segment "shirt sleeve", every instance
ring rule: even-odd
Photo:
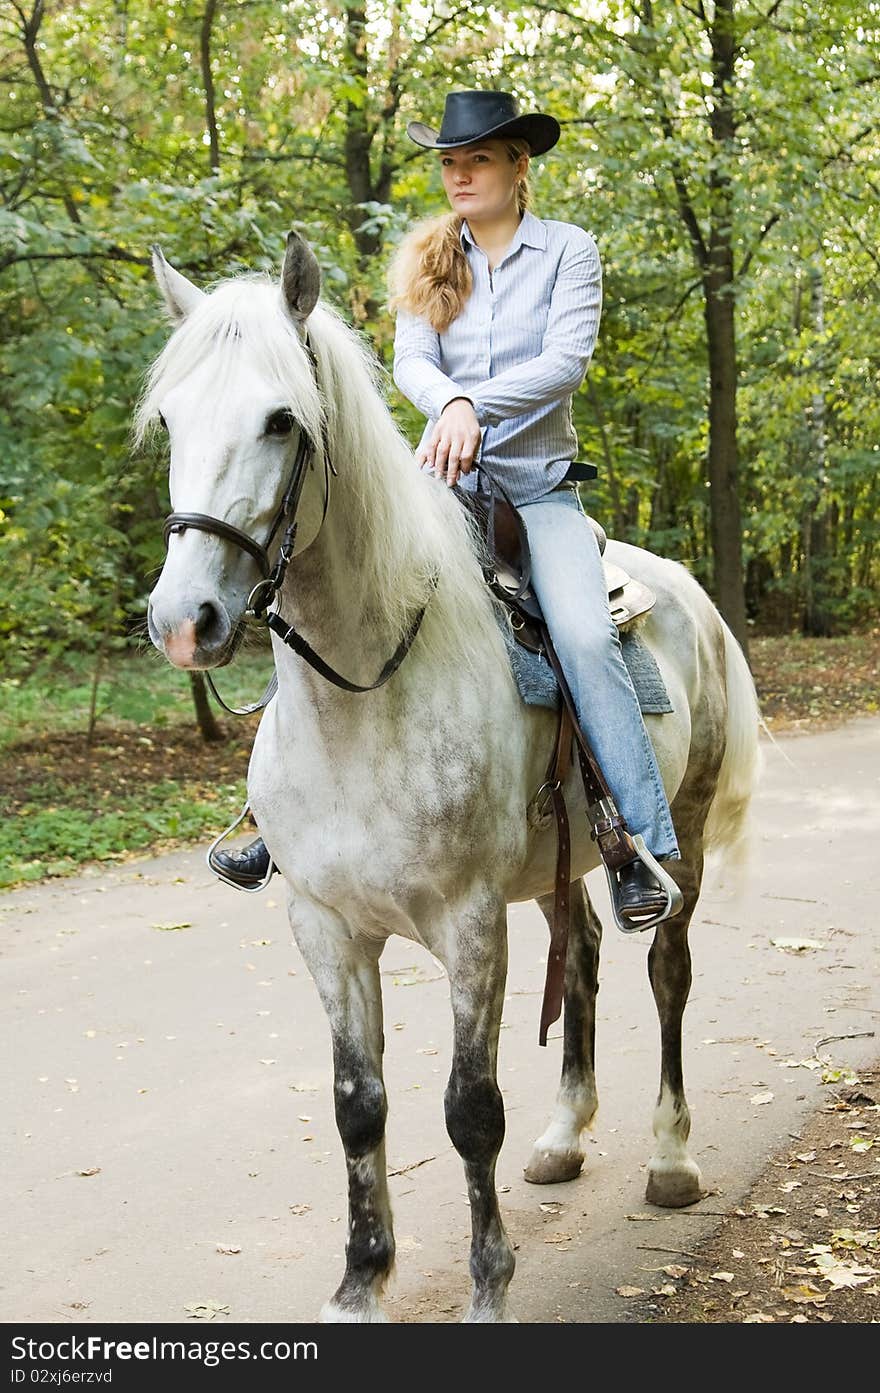
[[[393,378],[401,392],[430,419],[436,420],[449,402],[458,397],[473,399],[440,369],[441,358],[439,334],[426,320],[401,309],[397,313],[394,351]]]
[[[598,249],[591,237],[587,243],[576,246],[562,258],[553,288],[541,354],[480,382],[469,393],[480,425],[491,426],[501,421],[539,408],[570,396],[582,383],[596,343],[602,303],[602,275]]]

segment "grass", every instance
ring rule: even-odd
[[[0,887],[73,872],[88,861],[121,859],[185,842],[209,841],[238,814],[246,798],[245,774],[257,720],[222,715],[227,740],[221,745],[205,745],[196,728],[189,679],[149,651],[116,658],[99,685],[98,719],[92,744],[86,743],[93,667],[84,658],[0,683]],[[244,651],[231,668],[216,675],[219,687],[229,704],[241,704],[259,696],[271,671],[271,657],[266,649]]]
[[[87,730],[93,682],[94,659],[85,655],[72,655],[61,664],[44,663],[25,677],[0,678],[0,755],[23,742],[52,733]],[[104,668],[98,687],[98,727],[139,726],[159,730],[193,721],[193,705],[188,675],[172,667],[155,649],[147,647],[115,658]],[[259,696],[273,668],[268,643],[242,649],[233,664],[214,675],[218,688],[229,705],[240,705]]]

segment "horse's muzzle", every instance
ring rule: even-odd
[[[148,609],[148,629],[152,642],[174,666],[184,669],[197,670],[223,666],[231,660],[238,643],[240,626],[233,625],[224,606],[216,601],[201,602],[196,612],[183,615],[164,612],[151,599]]]

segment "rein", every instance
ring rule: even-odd
[[[322,659],[293,625],[284,620],[276,608],[269,608],[277,602],[294,550],[298,524],[296,516],[307,471],[314,467],[315,445],[308,433],[301,429],[296,455],[285,492],[266,539],[262,544],[245,532],[224,520],[197,512],[173,512],[166,517],[163,534],[167,550],[170,537],[190,529],[202,531],[231,542],[250,555],[260,568],[263,577],[250,592],[245,611],[265,623],[270,630],[326,680],[343,690],[354,693],[374,691],[388,681],[399,668],[417,636],[427,605],[418,612],[394,653],[385,664],[374,682],[364,686],[351,682]],[[277,691],[277,674],[273,672],[262,698],[241,708],[230,707],[219,694],[210,673],[206,673],[209,687],[222,708],[234,715],[254,714],[265,707]],[[322,428],[322,455],[324,466],[324,502],[321,525],[325,522],[329,506],[330,476],[339,477],[330,457],[326,421]],[[304,343],[315,383],[320,395],[317,360],[307,334]],[[269,549],[282,524],[286,523],[274,568],[270,560]],[[436,588],[438,577],[432,576],[432,585]]]

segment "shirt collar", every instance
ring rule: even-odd
[[[547,241],[547,232],[543,222],[527,210],[524,213],[505,256],[510,256],[523,244],[542,250],[546,249]],[[460,237],[462,244],[465,248],[469,245],[475,247],[475,241],[465,218],[461,226]]]

